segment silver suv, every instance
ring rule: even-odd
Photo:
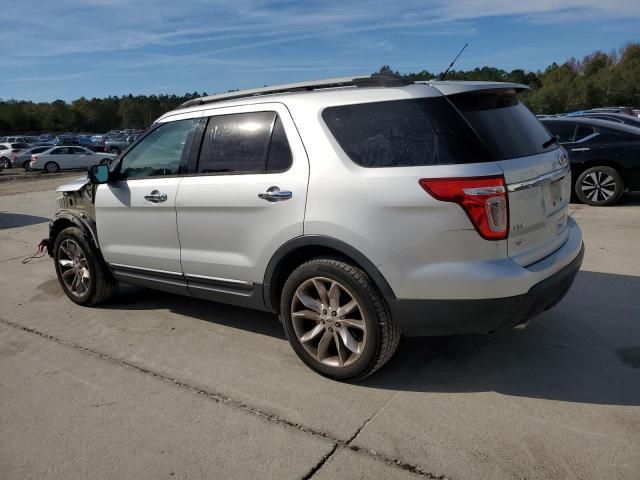
[[[489,333],[525,324],[529,318],[555,305],[568,291],[583,259],[582,231],[569,216],[570,172],[565,152],[516,96],[523,85],[485,82],[410,82],[394,76],[377,74],[370,77],[339,79],[236,92],[193,100],[162,116],[109,166],[92,166],[88,179],[60,188],[59,209],[50,226],[50,244],[60,285],[72,301],[89,306],[108,299],[117,281],[278,313],[292,347],[303,362],[320,374],[340,380],[364,378],[383,365],[395,351],[401,335],[414,336]]]

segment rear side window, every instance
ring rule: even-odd
[[[567,143],[572,142],[575,134],[576,126],[574,123],[566,122],[557,122],[543,122],[546,127],[551,133],[551,134],[559,137],[559,143]]]
[[[543,145],[549,138],[548,132],[526,106],[520,103],[515,93],[474,93],[453,95],[447,97],[456,107],[477,133],[489,150],[493,157],[500,160],[533,155],[556,149],[559,145],[552,143],[543,149]]]
[[[276,116],[269,148],[267,162],[267,171],[274,172],[287,170],[292,165],[292,155],[285,131],[280,118]]]
[[[197,172],[207,174],[258,173],[287,170],[291,164],[291,153],[284,129],[278,116],[273,112],[255,112],[247,113],[215,116],[210,118],[207,127],[203,140],[198,163]]]
[[[586,141],[594,137],[596,133],[593,126],[587,125],[583,125],[581,124],[577,126],[574,141],[577,142],[581,142]]]
[[[444,97],[379,102],[329,107],[323,111],[322,116],[333,136],[350,159],[360,166],[369,167],[417,166],[481,162],[490,161],[488,153],[477,137],[466,123]]]

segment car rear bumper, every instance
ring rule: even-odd
[[[514,327],[523,324],[532,317],[555,306],[568,292],[581,265],[584,255],[584,245],[581,241],[580,250],[572,261],[554,274],[534,285],[524,294],[500,298],[462,300],[458,299],[452,300],[392,299],[388,301],[392,316],[405,336],[429,336],[471,334],[487,334]]]

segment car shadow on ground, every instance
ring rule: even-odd
[[[37,216],[24,214],[20,214],[4,212],[0,212],[0,230],[22,227],[38,224],[45,223],[49,221],[49,219],[44,217]]]
[[[616,205],[617,206],[640,206],[640,192],[627,192],[626,194],[625,192]]]
[[[277,316],[270,313],[204,300],[127,285],[120,285],[115,296],[107,303],[102,308],[129,310],[146,310],[165,309],[173,313],[255,333],[285,340],[285,335]]]
[[[505,395],[584,403],[616,405],[640,405],[640,281],[640,277],[582,271],[578,276],[571,292],[558,306],[533,319],[525,330],[513,330],[490,336],[403,338],[395,355],[381,370],[356,385],[366,388],[421,392],[497,392]],[[165,308],[174,313],[285,340],[281,325],[275,315],[257,311],[133,287],[122,286],[116,297],[104,308],[128,310],[139,310]]]
[[[558,306],[531,320],[526,330],[511,330],[491,336],[469,336],[423,339],[418,338],[404,339],[396,355],[379,373],[362,382],[368,387],[421,392],[479,392],[492,391],[506,395],[574,402],[614,405],[640,405],[640,289],[640,277],[581,271],[578,276],[570,293]]]

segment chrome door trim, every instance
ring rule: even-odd
[[[511,184],[507,186],[508,192],[514,192],[523,190],[535,187],[558,180],[570,173],[570,168],[564,168],[547,174],[542,175],[534,179],[522,182]]]
[[[183,278],[182,272],[176,272],[154,269],[146,268],[114,263],[110,263],[109,265],[112,269],[117,270],[127,270],[133,272],[137,272],[150,274],[154,274],[164,276],[171,276]]]
[[[240,280],[223,278],[219,277],[211,277],[202,275],[186,274],[184,276],[189,280],[202,281],[207,282],[224,283],[231,284],[241,286],[253,287],[253,282],[244,281]]]

